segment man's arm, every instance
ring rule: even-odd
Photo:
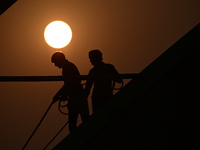
[[[65,92],[66,95],[66,90],[65,89],[68,87],[64,84],[61,89],[57,92],[53,98],[53,102],[54,102],[58,101],[61,96],[64,95],[64,90]]]
[[[92,71],[91,69],[88,75],[89,76],[86,82],[85,91],[86,96],[88,97],[90,93],[92,86],[93,82],[93,78]]]
[[[118,72],[112,64],[113,76],[113,81],[118,82],[116,83],[121,83],[122,82],[122,78],[120,76]]]

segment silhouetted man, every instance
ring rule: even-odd
[[[64,80],[64,84],[63,86],[56,94],[53,98],[53,102],[55,102],[59,100],[64,100],[68,99],[68,105],[67,105],[69,112],[69,118],[68,116],[69,124],[69,129],[71,133],[76,127],[78,115],[80,114],[82,121],[85,121],[89,116],[89,111],[88,106],[87,99],[84,94],[84,90],[81,84],[80,75],[80,74],[76,66],[72,63],[67,60],[62,52],[57,52],[53,54],[51,60],[55,65],[56,66],[61,69],[62,67],[62,73],[64,77],[71,77],[69,80],[69,78]]]
[[[98,110],[109,100],[110,100],[113,95],[113,92],[112,81],[120,83],[122,82],[122,80],[119,75],[119,74],[115,68],[112,64],[107,64],[103,62],[102,53],[98,50],[93,50],[89,52],[89,57],[90,61],[94,67],[90,70],[89,74],[89,78],[86,83],[85,91],[87,96],[90,94],[90,91],[93,84],[94,84],[94,86],[92,94],[92,103],[93,113],[94,113]]]

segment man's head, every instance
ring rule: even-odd
[[[100,50],[91,50],[89,53],[90,63],[91,61],[92,65],[96,66],[97,65],[102,63],[103,57],[102,59],[102,54]]]
[[[62,68],[64,63],[66,59],[64,54],[61,52],[56,52],[52,55],[51,60],[51,62],[55,64],[55,66],[59,67],[57,68]]]

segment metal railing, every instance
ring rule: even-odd
[[[71,78],[78,78],[74,76],[67,77],[59,76],[0,76],[0,82],[33,82],[50,81],[63,81],[67,78],[73,79]],[[131,79],[135,78],[139,76],[139,74],[135,73],[133,74],[120,74],[120,77],[123,79]],[[80,75],[80,79],[83,80],[87,80],[89,76],[87,75]],[[106,78],[109,76],[103,76],[101,77],[97,77],[100,78]]]

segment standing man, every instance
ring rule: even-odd
[[[119,74],[115,68],[112,64],[107,64],[102,61],[103,60],[101,51],[99,50],[93,50],[89,52],[89,57],[90,61],[94,67],[90,70],[89,74],[89,78],[86,83],[85,91],[87,98],[90,93],[91,88],[94,83],[94,86],[92,94],[92,103],[93,113],[94,113],[98,110],[109,100],[110,100],[113,95],[113,92],[112,81],[120,83],[122,82],[122,80],[119,75]]]
[[[81,84],[80,75],[80,74],[76,66],[65,58],[65,55],[61,52],[55,52],[52,56],[51,60],[58,68],[62,69],[62,73],[64,77],[69,77],[64,80],[64,84],[62,87],[56,94],[53,98],[53,102],[55,102],[59,100],[64,100],[68,99],[68,105],[67,105],[69,112],[69,118],[68,116],[69,124],[69,131],[72,132],[77,126],[77,120],[79,113],[83,122],[84,121],[89,117],[89,111],[88,106],[87,99],[84,94],[84,90]]]

